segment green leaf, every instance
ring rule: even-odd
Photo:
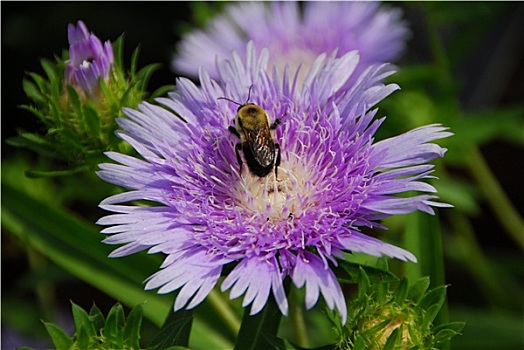
[[[148,99],[149,101],[153,101],[155,98],[160,97],[167,95],[167,93],[172,91],[176,88],[175,87],[174,85],[166,85],[157,89],[152,93],[151,93],[149,98]]]
[[[415,303],[419,303],[430,284],[430,280],[429,276],[426,276],[419,279],[409,288],[409,292],[408,293],[407,298]]]
[[[53,342],[55,349],[59,350],[66,349],[70,349],[74,343],[67,334],[59,327],[51,323],[43,322]]]
[[[436,288],[429,291],[417,305],[422,309],[427,310],[430,306],[435,305],[439,305],[441,306],[445,299],[446,295],[446,286],[440,286]]]
[[[365,270],[361,265],[359,270],[360,276],[358,290],[358,299],[362,301],[363,301],[368,298],[368,291],[372,290],[371,289],[371,286],[369,278]]]
[[[76,340],[76,347],[79,349],[90,349],[90,340],[91,340],[87,332],[86,328],[82,327],[80,328],[75,330]]]
[[[401,330],[402,326],[400,326],[392,331],[386,342],[383,347],[382,350],[394,350],[399,342],[401,333]]]
[[[108,255],[114,248],[101,242],[103,236],[99,232],[99,228],[78,218],[63,208],[54,207],[17,189],[2,177],[2,196],[8,200],[2,202],[2,224],[4,228],[66,270],[70,273],[129,306],[133,306],[145,302],[143,306],[144,316],[159,327],[171,311],[173,295],[159,295],[153,292],[143,290],[142,282],[158,269],[159,262],[157,257],[143,253],[138,253],[128,257],[109,260]],[[232,343],[208,325],[196,318],[191,335],[191,341],[195,348],[233,348]]]
[[[179,310],[179,311],[171,313],[161,331],[151,344],[148,349],[155,350],[161,350],[173,346],[187,346],[189,342],[189,337],[191,330],[193,318],[193,312],[190,310]]]
[[[394,300],[398,305],[402,305],[406,299],[406,298],[408,294],[408,282],[406,278],[403,278],[402,280],[396,289],[394,293]]]
[[[139,83],[139,88],[141,91],[145,91],[147,87],[148,82],[151,76],[155,71],[159,70],[162,66],[161,64],[153,63],[155,64],[150,64],[140,69],[137,74],[137,78],[136,78]]]
[[[93,305],[90,310],[89,315],[93,322],[96,331],[99,332],[99,330],[103,329],[105,322],[105,318],[103,314],[99,308],[94,304]]]
[[[130,257],[109,260],[108,256],[114,248],[100,242],[104,236],[99,233],[99,228],[82,221],[63,209],[50,207],[48,204],[24,194],[6,183],[2,183],[2,194],[9,200],[2,203],[2,222],[13,233],[56,263],[78,277],[128,305],[136,305],[148,300],[144,307],[144,315],[160,326],[170,310],[172,301],[170,296],[162,296],[143,290],[142,282],[158,268],[158,261],[153,256],[136,254]]]
[[[450,341],[454,336],[459,335],[463,328],[464,328],[465,324],[464,322],[454,322],[450,323],[437,327],[432,331],[435,335],[434,340],[437,343],[442,343]]]
[[[358,335],[356,339],[355,340],[354,345],[352,350],[367,350],[365,341],[361,335]]]
[[[59,78],[57,74],[57,68],[55,64],[49,60],[44,58],[40,60],[41,65],[47,76],[49,81],[54,81],[58,78]]]
[[[431,323],[435,318],[439,312],[441,308],[444,303],[446,296],[446,286],[440,286],[428,292],[417,305],[421,309],[425,310],[424,316],[422,324],[422,329],[428,329]]]
[[[28,111],[40,119],[44,124],[48,125],[49,123],[49,121],[47,117],[38,109],[32,106],[28,105],[21,105],[20,108],[24,110]]]
[[[86,128],[91,136],[96,139],[100,139],[101,120],[97,110],[93,106],[89,105],[84,105],[82,109],[82,113],[84,120],[85,125],[86,124],[87,128]]]
[[[44,95],[42,95],[40,91],[34,83],[27,80],[23,80],[22,85],[23,83],[23,89],[26,95],[32,100],[36,103],[40,105],[45,105],[47,101],[47,100]]]
[[[89,339],[90,338],[95,337],[97,334],[92,320],[89,316],[86,311],[76,304],[72,303],[72,311],[75,327],[75,332],[78,333],[83,330]]]
[[[74,113],[78,116],[82,116],[82,104],[80,100],[80,98],[77,92],[73,86],[69,84],[68,83],[67,88],[70,103],[73,108]]]
[[[123,308],[121,304],[117,303],[112,307],[107,316],[104,328],[103,334],[105,341],[113,347],[119,349],[123,348],[123,330],[125,321]]]
[[[337,259],[339,266],[333,268],[333,270],[338,279],[343,282],[353,284],[359,283],[361,276],[360,268],[364,269],[369,279],[372,284],[377,283],[388,283],[398,281],[398,277],[389,271],[380,269],[376,267],[368,266],[344,260]]]
[[[269,349],[272,347],[267,337],[276,336],[280,325],[281,313],[276,303],[272,294],[271,293],[264,307],[258,314],[251,316],[249,314],[249,307],[245,308],[240,329],[235,347],[235,350],[262,350]],[[286,283],[289,284],[288,278]]]
[[[23,133],[18,136],[12,137],[6,140],[6,143],[14,147],[25,148],[47,157],[52,158],[56,157],[58,153],[55,146],[49,140],[42,136],[37,134],[27,133]]]
[[[125,323],[124,330],[124,344],[133,349],[140,349],[140,342],[139,344],[140,336],[140,330],[142,321],[142,317],[143,309],[141,304],[139,304],[133,308],[129,314]]]

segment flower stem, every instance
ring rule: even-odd
[[[290,294],[290,320],[293,328],[293,332],[298,345],[305,348],[310,348],[310,343],[306,328],[304,316],[304,305],[299,301],[304,299],[299,297],[299,292],[296,288],[292,286]]]
[[[475,147],[471,147],[466,151],[467,155],[468,165],[471,174],[477,182],[489,205],[501,224],[509,235],[520,248],[524,250],[524,237],[523,233],[524,224],[522,219],[505,194],[499,183],[490,169],[480,151]]]
[[[233,334],[237,334],[240,328],[240,320],[230,307],[229,304],[224,301],[221,296],[220,293],[213,289],[208,296],[207,300],[222,318],[222,320],[229,331]]]

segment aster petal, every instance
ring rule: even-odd
[[[310,310],[316,303],[321,292],[330,309],[337,309],[341,316],[343,325],[346,321],[347,317],[347,310],[345,300],[339,284],[331,269],[325,266],[320,258],[312,253],[304,250],[297,258],[295,267],[291,275],[294,284],[299,288],[306,286],[306,308]]]
[[[230,298],[234,299],[246,292],[246,295],[243,302],[243,307],[252,304],[250,315],[258,313],[265,304],[269,295],[270,287],[273,291],[273,295],[279,308],[284,315],[287,315],[288,309],[288,304],[285,295],[279,269],[276,261],[273,257],[269,260],[254,257],[248,258],[242,260],[225,279],[222,283],[221,290],[224,291],[231,288]]]
[[[357,252],[379,257],[384,255],[404,261],[410,260],[409,261],[417,262],[416,257],[411,253],[403,249],[381,241],[358,232],[353,231],[348,235],[338,237],[338,241],[345,249],[353,252]]]
[[[154,289],[160,287],[159,293],[164,294],[180,288],[182,288],[175,301],[175,311],[179,310],[189,302],[187,309],[198,305],[211,290],[218,280],[220,276],[222,265],[212,261],[211,257],[202,248],[190,250],[166,266],[160,271],[148,278],[145,289]],[[188,302],[192,296],[192,301]]]
[[[438,157],[442,157],[447,150],[435,144],[428,144],[427,142],[451,136],[453,134],[444,130],[449,129],[438,124],[433,124],[414,129],[401,135],[378,142],[373,145],[370,157],[370,163],[381,168],[391,168],[422,164]]]

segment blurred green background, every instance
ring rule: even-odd
[[[400,73],[391,79],[403,88],[380,106],[389,117],[380,133],[385,136],[402,132],[419,125],[436,122],[450,126],[456,135],[444,145],[449,148],[436,185],[443,199],[455,205],[456,209],[440,211],[439,222],[443,232],[442,237],[450,319],[467,322],[463,334],[452,341],[452,349],[524,349],[523,291],[524,265],[522,246],[508,233],[507,217],[497,212],[498,202],[491,202],[481,179],[476,178],[478,163],[474,158],[482,154],[481,164],[487,165],[517,213],[522,217],[524,210],[524,155],[523,151],[524,89],[524,4],[517,2],[410,2],[398,3],[388,2],[388,6],[402,7],[412,32],[406,52],[399,63]],[[4,141],[17,134],[17,130],[43,131],[34,117],[17,107],[28,102],[21,85],[26,72],[41,72],[39,59],[59,55],[67,46],[67,25],[81,19],[102,41],[113,40],[125,32],[124,63],[129,62],[132,50],[140,44],[139,66],[158,62],[164,65],[151,79],[150,90],[174,82],[176,76],[169,68],[171,55],[182,32],[203,23],[208,16],[224,5],[178,2],[126,3],[108,2],[49,2],[43,3],[1,2],[2,36],[2,208],[11,200],[15,189],[46,205],[65,207],[91,226],[104,213],[96,207],[108,191],[108,185],[94,177],[85,178],[80,182],[66,178],[52,180],[24,178],[24,170],[45,164],[30,152],[8,146]],[[12,232],[15,225],[9,216],[2,216],[2,350],[23,345],[46,349],[50,343],[40,320],[53,321],[66,327],[70,322],[70,300],[88,310],[94,301],[105,314],[116,301],[108,293],[85,282],[27,245],[27,241]],[[409,219],[395,217],[389,224],[393,230],[404,230]],[[144,324],[144,341],[155,335],[157,325],[149,321]],[[76,198],[76,188],[86,185],[93,189],[88,197]],[[148,272],[146,268],[128,279],[139,285]],[[151,274],[159,263],[159,257],[152,257]],[[119,259],[121,266],[133,261],[125,259]],[[520,227],[521,240],[524,227]]]

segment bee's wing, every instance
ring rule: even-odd
[[[247,142],[256,160],[261,166],[266,167],[270,165],[274,160],[275,152],[275,148],[271,133],[269,127],[265,126],[257,131],[249,130],[244,129],[244,134]]]

